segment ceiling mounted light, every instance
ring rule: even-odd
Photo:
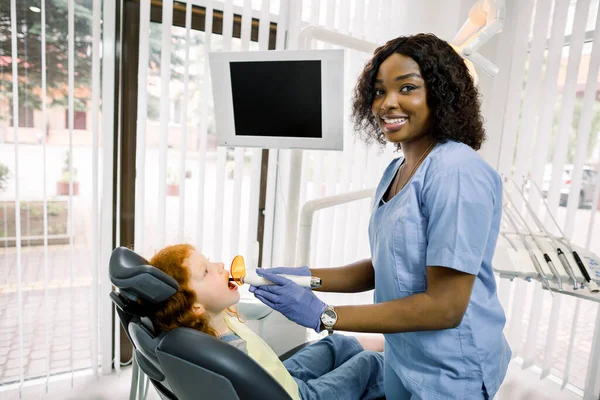
[[[470,61],[489,75],[494,76],[499,72],[499,68],[493,63],[479,53],[477,51],[495,35],[501,32],[504,24],[505,12],[505,0],[476,0],[469,13],[468,19],[458,32],[452,43],[462,57]]]

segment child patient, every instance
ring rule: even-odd
[[[282,363],[270,347],[257,335],[241,322],[233,306],[239,301],[240,295],[235,284],[229,282],[229,273],[221,262],[211,262],[191,245],[181,244],[164,248],[150,260],[150,264],[174,278],[180,287],[177,293],[157,306],[154,316],[154,325],[160,330],[166,332],[179,327],[192,328],[221,339],[245,352],[274,377],[293,399],[311,400],[322,399],[375,399],[384,396],[383,375],[383,353],[364,350],[356,338],[340,335],[332,335],[304,348]]]

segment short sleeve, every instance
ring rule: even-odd
[[[426,265],[431,266],[447,267],[473,275],[478,275],[487,246],[496,204],[503,200],[497,194],[501,183],[495,172],[488,171],[489,166],[478,163],[460,163],[449,168],[431,175],[424,186],[423,197],[424,213],[427,219],[427,242]]]
[[[220,339],[237,348],[245,353],[248,353],[247,346],[247,342],[243,339],[237,335],[233,333],[232,333],[221,336]]]

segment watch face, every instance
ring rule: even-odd
[[[337,317],[336,313],[332,310],[325,310],[322,315],[321,319],[324,325],[329,326],[330,326],[336,323]]]

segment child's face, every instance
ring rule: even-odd
[[[240,297],[237,286],[233,282],[229,283],[229,271],[225,269],[223,263],[210,262],[204,255],[197,251],[193,251],[191,255],[186,259],[185,264],[190,270],[191,274],[191,285],[196,294],[197,300],[204,310],[215,314],[224,310],[239,301]]]

